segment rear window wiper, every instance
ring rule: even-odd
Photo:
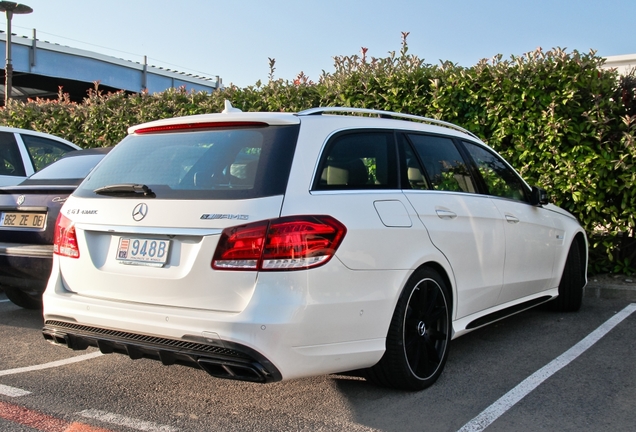
[[[140,184],[117,184],[100,187],[94,190],[94,193],[103,195],[122,196],[127,196],[132,195],[134,196],[141,195],[152,198],[156,196],[154,192],[146,185]]]

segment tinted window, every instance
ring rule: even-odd
[[[57,160],[69,151],[73,151],[75,149],[65,144],[49,139],[37,136],[26,134],[20,134],[29,154],[35,170],[38,171],[49,164]]]
[[[426,174],[416,154],[411,146],[405,136],[400,134],[399,137],[400,147],[403,154],[404,163],[401,164],[401,183],[403,189],[425,190],[430,189]]]
[[[459,152],[452,139],[443,137],[426,135],[410,134],[409,137],[424,167],[432,189],[439,190],[476,193],[476,188],[469,167],[464,160]]]
[[[9,132],[0,132],[0,175],[19,176],[24,176],[26,175],[19,149],[13,133]]]
[[[29,177],[29,180],[56,179],[77,179],[86,177],[89,173],[105,155],[91,154],[93,155],[85,155],[63,158],[47,166],[38,172]]]
[[[171,199],[242,199],[283,194],[286,186],[298,132],[298,126],[274,126],[266,127],[220,129],[190,132],[180,132],[133,135],[126,137],[89,176],[75,194],[82,196],[96,196],[92,191],[107,186],[121,184],[143,184],[151,188],[158,198]]]
[[[393,132],[379,132],[357,131],[336,135],[327,145],[319,166],[314,189],[319,190],[374,189],[397,189],[396,153]]]
[[[464,142],[464,145],[476,164],[480,174],[484,181],[490,195],[517,200],[521,200],[525,201],[527,199],[526,188],[523,182],[515,172],[495,154],[482,147],[469,142]]]

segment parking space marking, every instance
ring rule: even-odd
[[[106,429],[94,427],[87,424],[75,422],[68,422],[62,419],[45,414],[40,412],[16,405],[0,401],[0,419],[3,419],[32,428],[37,431],[48,432],[113,432]]]
[[[31,393],[31,392],[17,388],[4,385],[0,384],[0,394],[11,397],[18,397],[27,395]]]
[[[458,432],[481,432],[501,416],[509,409],[531,392],[543,382],[574,360],[593,345],[610,331],[634,312],[636,311],[636,303],[632,303],[619,312],[567,351],[533,374],[503,396],[462,427]]]
[[[5,300],[0,300],[0,303],[5,302],[9,302],[11,301],[7,299]]]
[[[136,430],[152,432],[176,432],[180,429],[165,425],[158,425],[154,423],[142,420],[126,417],[121,415],[95,409],[90,409],[75,413],[79,415],[88,418],[99,420],[103,422],[119,426],[124,426]]]
[[[66,365],[99,357],[103,355],[101,352],[96,352],[88,354],[72,357],[67,359],[56,361],[51,362],[43,364],[0,371],[0,376],[4,376],[40,370],[62,366]]]

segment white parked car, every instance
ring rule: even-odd
[[[12,186],[22,182],[25,178],[38,171],[47,165],[55,161],[70,151],[82,149],[80,147],[68,141],[53,135],[29,130],[0,126],[0,186]]]
[[[199,367],[215,377],[264,382],[357,370],[377,384],[405,389],[423,389],[437,380],[446,362],[451,339],[515,313],[546,302],[557,310],[578,311],[586,281],[587,243],[585,232],[572,215],[548,202],[544,191],[528,186],[504,160],[469,131],[441,121],[390,112],[347,108],[318,108],[298,113],[242,113],[228,105],[223,113],[162,120],[131,127],[128,135],[100,164],[65,203],[57,222],[53,270],[44,297],[44,338],[76,350],[96,346],[100,351]]]

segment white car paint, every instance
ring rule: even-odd
[[[410,277],[421,266],[432,266],[446,277],[452,299],[452,338],[481,326],[480,319],[532,300],[555,298],[572,238],[586,234],[572,216],[551,206],[537,206],[475,193],[398,189],[324,190],[314,187],[320,179],[319,164],[331,138],[349,130],[408,131],[465,139],[487,146],[463,131],[437,125],[357,116],[320,116],[273,113],[240,113],[232,112],[163,120],[129,128],[130,137],[142,135],[146,129],[185,126],[194,130],[215,123],[258,122],[267,125],[300,127],[284,194],[246,199],[169,199],[138,197],[92,197],[75,193],[63,206],[62,213],[74,224],[80,258],[55,255],[51,277],[44,298],[44,323],[67,322],[69,327],[77,326],[179,341],[197,341],[213,347],[244,347],[262,356],[280,372],[280,380],[372,367],[384,356],[388,330],[402,291]],[[319,267],[292,271],[267,271],[219,270],[210,265],[224,231],[252,222],[296,215],[330,215],[346,227],[346,234],[331,260]],[[118,244],[123,236],[171,240],[171,253],[164,267],[124,265],[117,260]],[[143,220],[133,221],[133,210],[139,203],[147,203],[148,213]],[[68,330],[48,333],[49,340],[60,343]],[[102,164],[90,176],[99,176]],[[105,160],[117,153],[116,148]]]

